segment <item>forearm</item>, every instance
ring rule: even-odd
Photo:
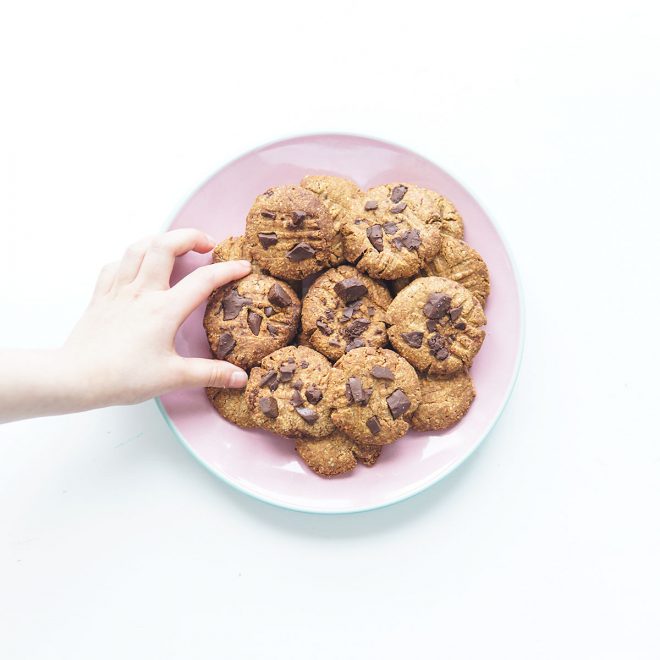
[[[92,392],[86,391],[84,380],[76,377],[75,370],[66,358],[65,352],[61,349],[47,350],[20,350],[0,350],[0,423],[32,417],[61,414],[89,409],[94,405]]]

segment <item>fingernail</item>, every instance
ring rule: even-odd
[[[237,370],[232,372],[229,379],[228,387],[233,388],[241,388],[245,386],[247,382],[248,378],[247,373],[241,370]]]
[[[242,265],[251,269],[252,267],[252,265],[250,261],[244,260],[239,260],[238,264],[239,263]]]

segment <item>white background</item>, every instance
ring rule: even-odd
[[[152,3],[14,2],[0,9],[0,225],[0,345],[53,346],[61,342],[84,307],[101,264],[119,257],[128,242],[159,229],[193,189],[227,160],[264,142],[305,132],[346,131],[392,140],[429,156],[473,190],[499,223],[518,262],[527,299],[527,343],[520,380],[504,416],[480,450],[460,469],[428,492],[393,508],[356,516],[318,517],[279,510],[247,498],[215,480],[179,446],[152,403],[0,427],[0,657],[10,660],[144,658],[364,658],[643,659],[660,657],[660,435],[657,430],[660,225],[660,39],[655,2],[268,2]]]

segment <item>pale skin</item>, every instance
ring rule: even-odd
[[[113,405],[137,403],[173,390],[192,387],[244,387],[248,375],[241,369],[227,362],[203,358],[185,358],[177,354],[173,339],[181,324],[217,287],[248,274],[252,268],[248,261],[234,261],[201,266],[171,288],[169,282],[175,258],[188,252],[207,253],[216,245],[212,238],[195,229],[179,229],[140,241],[129,247],[121,261],[106,265],[100,273],[90,304],[62,347],[48,350],[0,350],[0,423],[31,417],[69,413]]]

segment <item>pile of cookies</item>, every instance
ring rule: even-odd
[[[208,389],[208,397],[222,417],[244,428],[262,428],[295,441],[295,450],[316,474],[330,476],[348,472],[359,463],[374,465],[383,447],[403,437],[409,429],[428,431],[444,429],[462,419],[476,395],[468,371],[484,340],[486,319],[483,309],[490,289],[487,266],[481,256],[463,240],[463,220],[452,203],[436,192],[406,183],[385,184],[363,192],[354,182],[333,176],[306,176],[300,184],[271,188],[257,198],[247,216],[245,235],[224,240],[214,249],[213,261],[248,259],[254,264],[250,275],[212,292],[203,321],[213,356],[247,369],[250,376],[245,390]]]

